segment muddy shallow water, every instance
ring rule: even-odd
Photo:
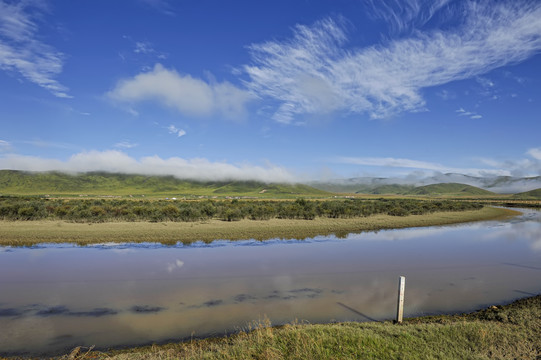
[[[419,228],[352,234],[346,238],[318,237],[306,240],[230,241],[216,241],[210,244],[198,243],[188,246],[164,246],[157,244],[106,244],[83,247],[68,245],[43,245],[27,248],[0,247],[0,354],[60,354],[73,347],[94,345],[102,349],[115,346],[142,344],[221,334],[247,328],[254,321],[267,318],[274,324],[288,323],[296,320],[314,323],[337,321],[366,321],[391,319],[395,316],[398,278],[401,274],[406,277],[405,316],[440,313],[472,311],[486,305],[503,303],[541,292],[541,212],[523,209],[524,215],[505,221],[482,222],[452,226]]]

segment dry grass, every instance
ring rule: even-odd
[[[110,242],[160,242],[166,244],[173,244],[177,242],[211,241],[218,239],[232,240],[251,239],[263,240],[273,238],[289,238],[302,239],[319,235],[330,235],[344,236],[349,233],[385,229],[441,225],[500,218],[519,214],[510,210],[486,207],[480,210],[457,212],[442,212],[423,215],[397,216],[379,215],[362,218],[340,219],[318,218],[314,220],[297,220],[275,219],[259,221],[253,220],[244,220],[232,222],[213,220],[202,222],[163,222],[159,223],[139,222],[116,222],[85,224],[60,221],[0,221],[0,245],[9,246],[27,246],[44,242],[88,244]]]

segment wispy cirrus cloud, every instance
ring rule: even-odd
[[[108,150],[104,151],[90,151],[73,154],[67,161],[15,154],[0,155],[0,169],[22,170],[29,171],[51,171],[78,172],[101,171],[120,173],[155,175],[170,175],[183,179],[192,179],[206,181],[237,180],[253,180],[265,182],[293,182],[297,180],[296,176],[286,169],[282,167],[270,164],[264,166],[248,164],[232,164],[225,162],[215,162],[202,158],[186,159],[179,157],[162,158],[158,156],[150,156],[139,158],[134,158],[119,150]]]
[[[527,153],[529,155],[535,159],[541,161],[541,147],[539,148],[533,148],[528,150]]]
[[[510,171],[503,169],[479,168],[455,168],[436,163],[404,158],[382,157],[337,157],[327,160],[337,163],[376,167],[384,167],[402,169],[407,169],[429,171],[445,173],[457,173],[475,176],[485,176],[489,175],[496,176],[507,176],[511,174]]]
[[[411,112],[424,110],[426,106],[422,93],[423,89],[481,75],[501,66],[522,61],[538,53],[541,48],[541,2],[519,0],[514,2],[496,3],[483,1],[475,2],[454,2],[452,7],[446,1],[372,2],[374,7],[392,3],[394,7],[401,6],[410,16],[395,17],[397,9],[381,13],[390,22],[394,17],[396,29],[414,28],[409,34],[383,44],[351,49],[346,46],[349,37],[345,20],[328,18],[319,21],[311,26],[296,25],[292,39],[280,41],[271,41],[249,46],[253,63],[244,66],[243,70],[250,78],[244,83],[255,95],[278,102],[273,115],[274,120],[283,123],[293,123],[295,116],[338,111],[349,113],[367,114],[372,118],[385,118],[401,112]],[[440,13],[446,12],[446,27],[425,29],[418,28]]]
[[[537,176],[541,171],[541,148],[532,148],[525,153],[526,157],[515,159],[509,159],[505,160],[485,158],[480,157],[475,159],[481,167],[469,168],[458,168],[436,163],[413,159],[389,157],[334,157],[325,160],[331,163],[337,163],[371,167],[404,169],[408,169],[414,171],[425,171],[441,173],[453,173],[474,176],[516,176],[520,177]]]
[[[167,58],[167,54],[157,51],[149,41],[136,41],[134,45],[133,53],[137,54],[152,55],[162,60]]]
[[[471,119],[481,119],[483,116],[475,112],[468,111],[464,110],[466,109],[460,108],[455,111],[459,116],[463,116],[468,117]]]
[[[254,96],[228,82],[216,83],[210,83],[188,75],[181,75],[177,71],[168,69],[157,63],[151,71],[141,73],[131,78],[119,81],[113,89],[106,94],[111,99],[115,102],[133,104],[145,101],[155,101],[167,107],[172,108],[185,115],[199,117],[208,117],[216,114],[229,118],[236,119],[245,116],[245,106]]]
[[[39,40],[37,34],[40,26],[36,20],[46,9],[42,3],[28,1],[8,2],[0,0],[0,69],[12,73],[18,74],[27,80],[47,90],[57,97],[69,99],[68,88],[55,79],[62,71],[64,60],[64,55],[53,47]]]
[[[150,43],[145,41],[141,41],[143,42],[136,42],[135,45],[134,52],[136,53],[140,53],[147,54],[155,52],[155,51]]]
[[[369,10],[368,15],[376,19],[382,19],[389,27],[390,33],[401,33],[410,31],[416,28],[421,28],[426,24],[439,12],[444,8],[448,7],[451,1],[446,0],[364,0]]]
[[[157,11],[169,16],[175,16],[176,14],[168,0],[138,0],[142,3]]]
[[[0,140],[0,153],[2,152],[6,152],[11,151],[12,147],[10,143],[10,142],[4,140]]]
[[[128,149],[133,148],[138,146],[138,144],[129,142],[130,141],[122,141],[113,145],[114,148],[124,149]]]

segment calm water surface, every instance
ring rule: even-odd
[[[0,247],[0,354],[60,354],[73,347],[94,345],[102,349],[116,346],[144,344],[202,336],[216,335],[247,328],[251,322],[267,318],[274,324],[288,323],[296,320],[313,322],[385,320],[395,317],[398,276],[406,276],[405,316],[441,313],[471,311],[490,304],[502,303],[541,292],[541,212],[523,209],[524,215],[505,221],[351,234],[346,238],[318,237],[303,241],[283,240],[199,243],[189,246],[180,245],[172,247],[153,244],[105,244],[96,246],[44,245],[27,248]]]

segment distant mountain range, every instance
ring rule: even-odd
[[[408,194],[415,188],[429,185],[442,184],[460,184],[469,185],[490,192],[500,194],[513,194],[522,193],[541,188],[541,176],[533,177],[512,177],[508,176],[488,177],[476,177],[460,174],[452,173],[448,173],[420,179],[406,178],[393,178],[361,177],[345,179],[340,179],[323,182],[312,182],[308,184],[319,189],[332,192],[355,193],[378,194]]]

